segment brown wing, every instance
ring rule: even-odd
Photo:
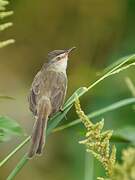
[[[39,71],[35,77],[32,84],[28,98],[29,103],[29,107],[31,111],[32,111],[35,116],[36,114],[36,106],[37,104],[36,99],[38,95],[40,92],[40,81],[41,71]]]
[[[58,112],[62,106],[64,102],[66,94],[67,86],[67,78],[65,74],[64,73],[60,73],[56,72],[55,77],[56,80],[54,81],[52,85],[51,96],[51,100],[53,112],[52,113]]]

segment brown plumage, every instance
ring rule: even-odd
[[[34,126],[32,135],[31,140],[31,145],[30,149],[28,153],[28,157],[31,158],[36,154],[41,154],[45,143],[45,136],[48,119],[50,117],[55,113],[59,111],[62,106],[63,105],[66,93],[67,85],[67,79],[66,70],[68,57],[68,53],[75,48],[71,48],[73,49],[65,50],[55,50],[48,54],[49,62],[43,65],[43,66],[39,72],[38,72],[33,81],[28,99],[29,101],[29,106],[35,117],[36,121]]]

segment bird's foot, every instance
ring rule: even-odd
[[[60,108],[60,112],[64,112],[64,109],[62,108]]]

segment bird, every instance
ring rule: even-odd
[[[28,158],[32,158],[36,155],[40,155],[42,154],[44,145],[45,145],[47,124],[49,119],[57,112],[61,110],[63,106],[67,90],[67,81],[68,83],[66,70],[70,52],[71,52],[77,47],[73,47],[69,49],[59,50],[55,50],[48,53],[48,58],[47,56],[48,62],[44,63],[41,69],[36,75],[33,81],[31,86],[29,95],[28,96],[29,108],[32,112],[35,118],[35,124],[34,124],[32,133],[31,138],[31,142],[30,147],[28,153]]]

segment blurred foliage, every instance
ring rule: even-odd
[[[13,14],[13,11],[6,11],[6,7],[4,6],[6,6],[10,3],[9,2],[8,0],[0,0],[0,20],[5,18],[6,17],[7,17]],[[14,24],[11,22],[6,23],[0,24],[0,31],[2,31],[12,26]],[[0,42],[0,48],[4,47],[10,44],[14,43],[14,39],[10,39],[5,41]]]
[[[121,164],[117,163],[115,166],[114,170],[113,171],[113,175],[111,179],[112,180],[122,180],[120,179],[127,180],[134,180],[135,178],[135,148],[130,147],[130,148],[127,149],[122,151],[122,162]]]
[[[4,141],[6,141],[10,139],[13,135],[20,136],[24,135],[24,132],[18,123],[12,119],[7,117],[0,116],[0,143]]]

